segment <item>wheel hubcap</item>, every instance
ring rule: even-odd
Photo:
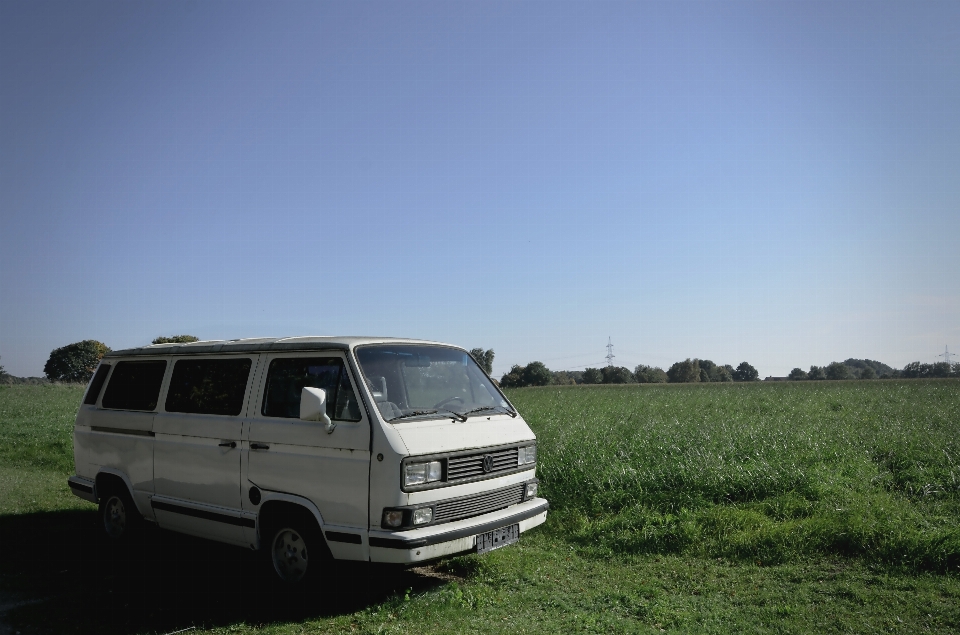
[[[126,513],[123,501],[118,496],[112,496],[106,503],[104,515],[104,526],[107,534],[111,537],[116,538],[121,536],[125,530],[126,522]]]
[[[300,534],[292,529],[286,528],[277,532],[274,539],[272,549],[272,559],[275,570],[281,579],[287,582],[295,582],[301,580],[306,573],[308,564],[308,556],[307,547]]]

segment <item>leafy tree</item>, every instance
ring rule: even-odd
[[[634,371],[634,380],[639,383],[665,383],[668,378],[666,373],[661,368],[642,365],[638,365]]]
[[[578,383],[578,379],[582,380],[582,372],[560,371],[556,371],[552,373],[551,385],[574,385]]]
[[[945,362],[937,362],[933,364],[915,362],[911,362],[905,366],[901,372],[901,376],[907,378],[939,378],[951,376],[951,367],[949,363]],[[958,366],[955,363],[954,370]]]
[[[704,360],[698,359],[697,362],[700,368],[700,382],[712,382],[712,373],[714,373],[717,366],[712,360]]]
[[[534,361],[527,365],[522,372],[522,377],[523,385],[528,386],[544,386],[550,384],[552,377],[552,373],[542,362]]]
[[[508,373],[504,374],[500,381],[501,386],[505,388],[514,388],[523,386],[522,381],[523,367],[517,365],[513,365]]]
[[[728,382],[733,381],[732,376],[733,369],[729,365],[725,366],[716,365],[712,360],[704,360],[695,360],[699,363],[700,369],[700,377],[701,382]]]
[[[950,376],[951,368],[949,362],[936,362],[932,365],[931,372],[931,377],[945,378]]]
[[[844,380],[852,378],[852,374],[847,366],[841,362],[833,362],[827,366],[825,370],[826,378],[830,380]]]
[[[797,381],[800,380],[804,380],[808,378],[808,376],[806,372],[799,368],[795,368],[791,370],[788,376],[788,379]]]
[[[710,372],[710,382],[733,382],[732,369],[727,365],[721,366],[717,365]]]
[[[757,381],[759,378],[759,372],[751,365],[745,361],[740,363],[733,373],[733,380],[737,382],[748,382]]]
[[[684,361],[674,363],[667,371],[668,380],[672,383],[692,383],[700,381],[700,369],[698,360],[692,360],[688,358]]]
[[[470,354],[485,371],[488,375],[492,374],[493,370],[494,353],[493,349],[485,350],[481,348],[475,348],[470,350]]]
[[[529,386],[542,386],[550,384],[553,378],[553,374],[542,362],[534,361],[524,367],[518,365],[514,365],[507,374],[502,377],[500,382],[503,387],[511,388]]]
[[[0,376],[7,374],[3,366],[1,364],[0,367]]]
[[[633,383],[633,374],[625,367],[606,366],[601,370],[602,378],[602,383],[607,384],[620,384]]]
[[[847,358],[843,363],[848,366],[856,377],[863,378],[863,374],[866,368],[871,368],[874,372],[874,376],[882,376],[884,375],[893,376],[897,375],[897,371],[891,367],[876,360]]]
[[[811,365],[810,369],[807,375],[807,380],[822,380],[826,379],[826,375],[824,370],[822,367]]]
[[[44,372],[48,379],[53,381],[74,382],[88,382],[92,376],[101,358],[112,349],[97,340],[85,340],[56,349],[52,351],[44,367]]]
[[[191,335],[174,335],[172,336],[159,336],[152,341],[152,344],[181,343],[189,343],[199,341],[199,338]]]
[[[905,365],[901,372],[901,376],[905,378],[919,378],[921,375],[921,363],[918,361],[912,362]]]
[[[867,366],[861,369],[860,375],[860,379],[865,380],[872,380],[877,378],[877,373],[871,366]]]
[[[586,368],[583,373],[582,380],[584,384],[598,384],[602,383],[603,378],[602,374],[600,370],[595,368]]]

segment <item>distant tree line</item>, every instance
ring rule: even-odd
[[[658,367],[639,365],[632,371],[625,367],[609,366],[601,368],[587,368],[582,371],[551,371],[542,362],[536,361],[525,366],[515,365],[500,379],[501,386],[509,388],[531,386],[583,384],[680,383],[717,382],[747,382],[756,381],[760,378],[757,370],[747,362],[743,362],[735,368],[729,365],[719,365],[710,360],[690,359],[674,363],[666,372]]]
[[[507,388],[531,386],[584,384],[623,384],[735,382],[751,382],[759,380],[759,372],[745,360],[735,368],[730,365],[719,365],[710,360],[687,359],[673,364],[665,371],[661,368],[640,364],[632,372],[626,367],[587,368],[582,371],[551,371],[542,362],[536,361],[525,366],[515,365],[501,378],[500,385]],[[913,362],[898,370],[875,360],[849,358],[843,362],[834,362],[825,366],[811,366],[809,372],[795,367],[787,378],[776,378],[791,380],[836,380],[908,378],[960,378],[960,363],[949,364],[944,362],[930,364]]]
[[[909,363],[903,369],[898,370],[875,360],[850,358],[842,362],[833,362],[826,366],[811,366],[809,371],[804,371],[799,368],[794,368],[787,377],[788,380],[849,380],[858,379],[862,380],[908,378],[939,378],[960,377],[960,362],[952,364],[946,362],[922,363],[918,361]]]

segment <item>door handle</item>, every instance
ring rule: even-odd
[[[251,443],[249,448],[256,450],[268,450],[270,446],[266,444],[258,443]]]
[[[219,447],[228,447],[232,449],[237,447],[235,446],[237,445],[235,441],[227,441],[229,442],[225,442],[219,443]]]

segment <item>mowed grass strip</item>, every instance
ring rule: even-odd
[[[538,434],[540,483],[557,521],[550,525],[564,539],[606,557],[618,553],[679,553],[780,563],[816,554],[858,556],[886,565],[943,572],[960,570],[960,382],[953,380],[924,381],[800,382],[770,384],[546,387],[515,390],[508,394]]]

